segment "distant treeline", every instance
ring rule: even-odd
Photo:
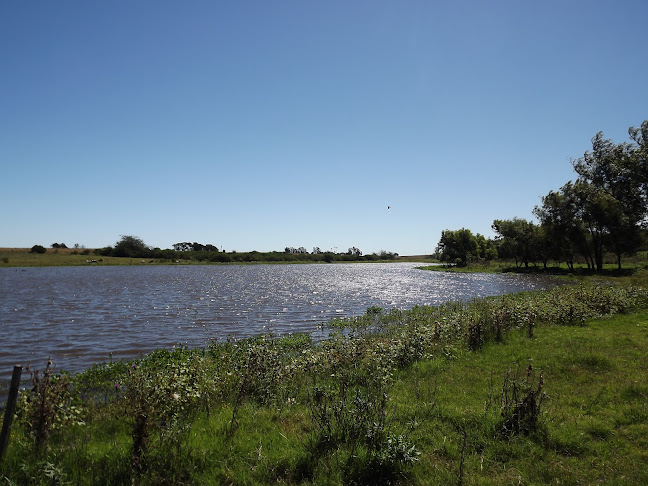
[[[443,231],[435,254],[441,261],[463,266],[472,262],[492,260],[496,258],[514,260],[518,266],[541,263],[546,267],[549,261],[564,262],[573,270],[575,260],[585,261],[589,268],[602,271],[604,254],[613,254],[620,269],[622,256],[630,256],[647,247],[648,205],[648,119],[640,127],[628,129],[631,142],[617,144],[603,137],[602,131],[592,137],[592,149],[571,163],[577,176],[556,191],[550,191],[532,211],[538,223],[519,218],[495,220],[491,226],[496,235],[493,240],[465,229]]]
[[[262,252],[255,251],[247,252],[227,252],[219,250],[216,245],[185,242],[172,245],[174,249],[167,249],[153,248],[145,244],[143,240],[135,236],[122,236],[114,247],[110,246],[95,250],[96,254],[100,256],[127,257],[133,258],[194,261],[201,262],[227,263],[264,262],[334,262],[394,260],[399,254],[386,251],[365,255],[356,247],[349,248],[346,253],[324,252],[315,247],[311,253],[307,251],[302,247],[298,248],[286,247],[284,251]]]

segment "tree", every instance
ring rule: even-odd
[[[113,249],[113,256],[120,257],[130,257],[141,258],[150,257],[152,250],[140,238],[133,236],[125,235],[127,236],[122,236]]]
[[[641,129],[629,129],[630,135],[635,138],[636,146],[629,144],[615,144],[610,140],[604,138],[601,131],[592,138],[592,152],[588,151],[580,158],[573,162],[574,169],[578,175],[574,188],[580,200],[580,216],[589,233],[593,250],[596,269],[601,272],[603,264],[603,250],[605,246],[616,254],[619,269],[621,266],[621,258],[623,254],[636,252],[640,243],[639,232],[640,224],[645,221],[648,211],[647,205],[646,176],[644,159],[645,145],[644,129],[648,126],[645,121]]]
[[[640,185],[640,190],[642,194],[644,208],[648,208],[648,119],[642,123],[640,128],[630,127],[628,131],[630,137],[634,144],[630,145],[631,159],[630,163],[634,172],[637,183]],[[643,227],[647,226],[646,215],[641,223]]]
[[[46,248],[41,245],[35,245],[30,249],[30,253],[43,254],[47,252]]]
[[[570,269],[574,269],[574,259],[577,253],[584,254],[589,267],[591,258],[587,249],[586,230],[582,222],[579,218],[579,210],[572,184],[570,181],[557,192],[551,191],[542,198],[542,205],[534,208],[533,213],[539,219],[546,253],[548,257],[556,261],[565,261]]]
[[[488,261],[496,259],[498,255],[497,252],[497,248],[495,242],[491,238],[487,238],[482,235],[478,233],[475,236],[477,244],[476,256],[480,259]]]
[[[589,267],[601,271],[603,267],[603,257],[605,250],[615,253],[620,269],[622,255],[635,253],[642,243],[642,227],[647,227],[648,207],[648,119],[638,128],[632,127],[628,130],[632,143],[616,144],[604,137],[601,131],[592,138],[592,151],[586,151],[582,157],[572,162],[573,167],[578,176],[575,182],[570,181],[557,192],[550,191],[542,200],[542,205],[535,208],[534,213],[538,218],[547,239],[546,246],[553,259],[564,259],[573,269],[573,257],[578,251],[582,254]]]
[[[524,264],[527,268],[530,262],[534,262],[541,258],[541,234],[538,226],[532,222],[519,218],[514,218],[511,220],[495,220],[492,226],[493,230],[498,234],[497,238],[500,244],[502,251],[501,257],[515,258],[516,266]]]
[[[383,260],[393,260],[397,258],[399,253],[382,250],[378,253],[377,257]]]
[[[176,243],[172,245],[173,249],[176,251],[182,252],[187,251],[191,251],[192,249],[191,243],[186,242],[182,242],[180,243]]]
[[[358,257],[362,256],[362,252],[359,248],[355,247],[352,247],[347,250],[347,255]]]
[[[438,243],[436,250],[442,262],[455,264],[458,266],[466,266],[469,260],[475,256],[479,247],[477,238],[472,233],[469,229],[462,228],[458,230],[446,230],[442,231],[441,237]]]

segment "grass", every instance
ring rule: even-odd
[[[629,276],[642,272],[648,269],[648,262],[643,258],[639,259],[635,259],[624,262],[622,269],[618,269],[617,263],[604,263],[602,272],[596,272],[584,264],[576,264],[573,270],[568,268],[565,264],[556,265],[552,264],[545,267],[541,265],[532,265],[528,267],[518,267],[513,262],[503,261],[489,261],[470,264],[464,267],[441,265],[432,265],[416,267],[425,270],[443,272],[466,273],[510,273],[550,275],[556,276],[575,277],[588,277],[596,275],[606,278]]]
[[[143,258],[113,257],[99,256],[95,255],[94,250],[86,249],[54,249],[48,248],[44,254],[30,253],[29,249],[11,248],[0,248],[0,267],[34,267],[57,266],[94,266],[117,265],[145,265],[158,264],[167,265],[179,263],[186,265],[193,265],[222,264],[222,263],[199,260],[189,257],[178,256],[179,260],[160,258]],[[254,257],[260,260],[234,260],[225,262],[225,264],[262,264],[315,263],[311,260],[269,261],[264,260],[262,253]],[[390,260],[372,260],[372,262],[433,262],[429,258],[422,256],[405,256]],[[335,263],[342,263],[345,261],[335,259]]]
[[[451,361],[440,359],[422,361],[413,366],[398,383],[398,395],[403,403],[412,402],[414,385],[436,380],[439,406],[436,416],[421,427],[413,438],[414,442],[428,441],[430,446],[414,469],[420,484],[443,484],[445,480],[456,483],[459,478],[459,465],[464,461],[464,483],[469,484],[602,484],[648,484],[648,385],[646,378],[648,362],[648,315],[645,311],[637,314],[618,316],[612,319],[591,321],[584,327],[546,326],[536,333],[536,337],[530,341],[522,332],[511,333],[503,344],[486,346],[480,353],[465,353]],[[549,400],[541,428],[536,434],[503,440],[493,435],[498,417],[493,411],[506,370],[529,367],[542,374]],[[463,433],[468,434],[468,441],[463,442]]]
[[[142,265],[142,259],[136,258],[100,257],[95,255],[92,250],[82,249],[48,249],[45,254],[30,253],[28,249],[22,249],[0,248],[0,268],[5,267],[33,267],[56,266],[80,266],[103,265]],[[151,260],[146,260],[147,265]]]
[[[63,375],[41,390],[58,414],[41,423],[50,430],[40,435],[33,429],[40,395],[26,391],[23,394],[8,454],[0,465],[0,476],[7,484],[648,484],[648,290],[628,285],[628,277],[610,285],[583,284],[539,292],[401,311],[370,308],[364,316],[330,323],[340,334],[316,346],[306,335],[271,340],[266,337],[232,341],[201,350],[160,350],[136,362],[97,366],[76,376]],[[47,443],[36,448],[35,437],[46,437]],[[646,280],[634,275],[633,286]],[[476,335],[480,346],[471,345]]]

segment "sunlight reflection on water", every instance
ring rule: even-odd
[[[116,358],[133,358],[152,349],[177,345],[199,346],[231,336],[243,337],[268,332],[278,335],[294,332],[312,332],[315,338],[323,336],[317,326],[332,318],[362,314],[370,306],[405,309],[418,305],[437,305],[445,302],[543,288],[551,284],[547,280],[524,276],[493,274],[461,274],[421,271],[412,263],[365,264],[215,266],[0,268],[0,325],[3,331],[3,345],[0,351],[0,377],[7,377],[15,363],[43,368],[48,356],[52,356],[59,370],[79,371],[92,363],[106,361],[111,354]]]

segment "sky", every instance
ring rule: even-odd
[[[532,211],[544,195],[574,178],[571,161],[582,156],[598,131],[618,143],[628,141],[627,129],[648,119],[648,58],[645,54],[648,3],[644,0],[497,1],[375,0],[262,0],[222,1],[112,0],[108,2],[29,0],[0,2],[0,247],[27,247],[57,243],[95,248],[113,245],[124,235],[136,236],[152,247],[167,248],[184,241],[215,245],[227,251],[282,251],[286,247],[342,251],[355,246],[366,254],[386,250],[409,256],[433,253],[443,230],[464,228],[491,237],[493,219],[533,218]]]

